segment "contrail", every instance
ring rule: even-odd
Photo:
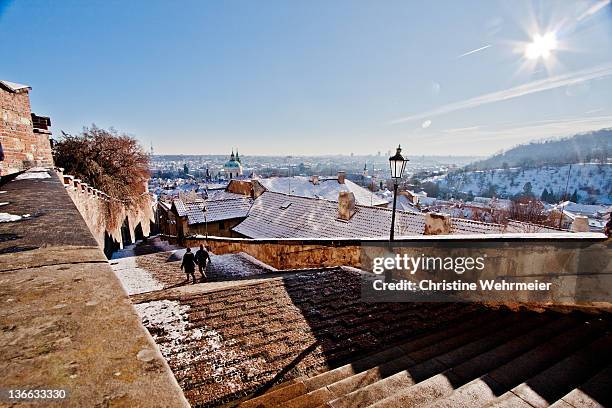
[[[580,21],[587,17],[588,17],[598,12],[605,7],[611,4],[611,0],[603,0],[596,3],[589,8],[582,14],[576,20]]]
[[[482,95],[461,101],[448,104],[432,110],[407,116],[393,120],[388,124],[396,124],[415,120],[430,119],[432,117],[460,110],[468,109],[487,104],[511,99],[535,93],[575,84],[612,75],[612,63],[607,63],[595,67],[534,81],[511,88]]]
[[[491,47],[493,45],[489,44],[484,46],[467,52],[456,57],[457,59],[462,58],[469,55],[476,53]]]

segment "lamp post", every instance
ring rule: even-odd
[[[393,182],[394,189],[393,194],[393,204],[390,237],[390,241],[394,241],[394,234],[395,218],[397,195],[398,186],[399,182],[402,178],[406,163],[409,159],[404,159],[401,153],[401,146],[398,145],[395,155],[390,157],[389,160],[391,175]]]

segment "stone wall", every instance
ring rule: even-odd
[[[195,247],[204,242],[214,254],[222,254],[244,252],[278,269],[296,269],[341,266],[347,266],[360,267],[360,241],[353,240],[257,240],[238,238],[209,237],[209,240],[194,238],[186,238],[184,246]]]
[[[58,174],[62,178],[65,188],[99,245],[108,256],[114,248],[109,247],[123,248],[124,241],[133,243],[138,239],[137,228],[139,224],[144,237],[149,236],[151,223],[156,219],[149,194],[144,194],[142,202],[138,205],[129,206],[118,200],[110,197],[106,194],[69,175]]]
[[[10,90],[0,84],[0,142],[4,158],[0,162],[0,175],[12,174],[33,167],[51,167],[53,163],[48,133],[36,133],[33,127],[29,96],[29,88],[24,88],[17,91]]]
[[[263,240],[211,237],[207,239],[186,239],[185,246],[196,247],[203,243],[215,254],[244,252],[280,270],[341,266],[348,266],[369,270],[375,257],[407,253],[411,256],[446,257],[485,257],[486,269],[477,275],[466,273],[460,275],[453,271],[421,271],[412,278],[429,279],[435,281],[461,279],[465,281],[470,279],[503,280],[511,282],[527,282],[536,280],[553,284],[550,293],[522,291],[491,296],[484,292],[475,292],[459,300],[498,303],[528,303],[566,305],[595,305],[602,303],[612,307],[612,241],[599,233],[549,233],[545,234],[513,234],[458,236],[422,236],[394,241],[391,247],[389,241],[375,240],[299,240],[293,239]]]

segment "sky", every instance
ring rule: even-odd
[[[371,1],[367,0],[303,1],[266,0],[260,1],[67,1],[0,0],[0,79],[31,85],[32,112],[51,117],[54,135],[79,132],[83,126],[113,127],[139,139],[148,149],[152,143],[156,154],[225,154],[237,147],[242,155],[374,154],[391,150],[400,143],[407,155],[488,155],[527,141],[564,136],[612,126],[612,5],[609,0],[577,1]]]

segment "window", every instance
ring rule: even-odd
[[[224,222],[222,221],[220,221],[219,224],[219,228],[220,230],[224,230],[225,228]]]

